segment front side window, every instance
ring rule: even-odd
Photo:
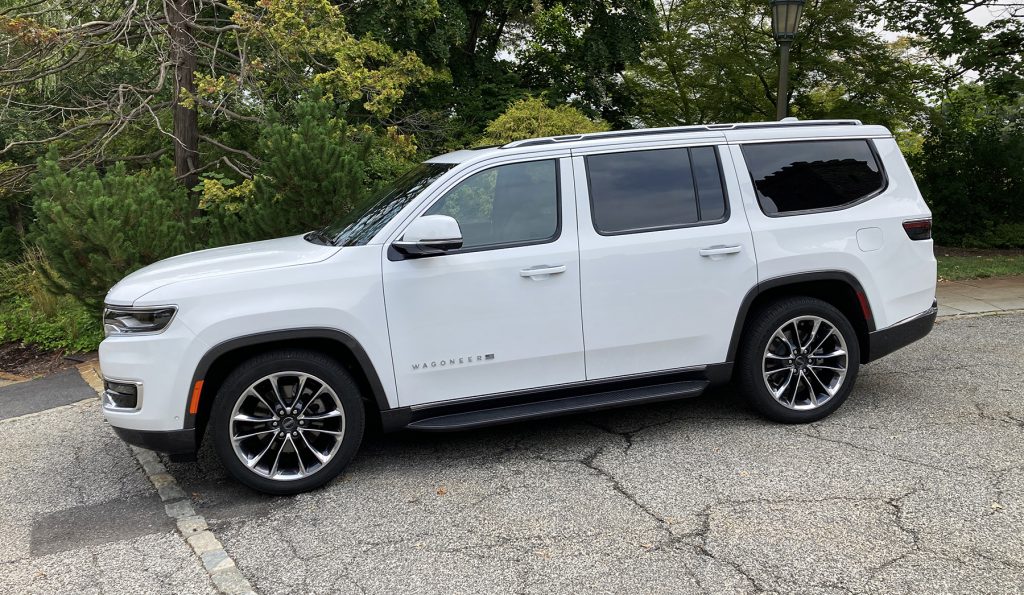
[[[693,147],[624,152],[587,156],[586,161],[594,226],[599,233],[606,235],[673,228],[724,219],[727,214],[725,194],[715,147]]]
[[[867,140],[826,140],[751,144],[743,145],[742,151],[763,211],[768,216],[808,211],[840,208],[851,205],[876,194],[885,188],[885,178],[875,154]]]
[[[450,190],[427,210],[423,215],[446,215],[454,218],[459,224],[463,237],[462,251],[486,247],[546,242],[555,238],[559,229],[557,171],[555,159],[497,166],[472,175]]]

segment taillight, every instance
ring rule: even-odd
[[[903,227],[911,240],[926,240],[932,238],[932,219],[922,219],[903,222]]]

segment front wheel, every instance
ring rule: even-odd
[[[354,456],[361,442],[364,426],[364,408],[358,386],[344,367],[332,359],[318,352],[299,350],[281,350],[262,354],[243,363],[231,373],[219,390],[214,403],[212,427],[215,450],[228,472],[243,484],[260,491],[276,495],[295,494],[315,488],[336,477]]]
[[[745,335],[737,363],[739,384],[749,401],[760,413],[773,420],[785,423],[806,423],[821,419],[838,409],[852,391],[858,371],[860,359],[858,339],[852,325],[840,311],[826,302],[811,297],[793,297],[777,301],[760,310]]]

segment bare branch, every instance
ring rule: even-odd
[[[247,151],[230,147],[221,143],[210,137],[205,135],[200,135],[199,138],[202,141],[212,145],[222,150],[236,154],[239,154],[256,163],[260,163],[260,160]]]

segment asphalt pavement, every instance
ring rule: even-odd
[[[811,425],[785,426],[764,421],[749,412],[729,387],[694,399],[454,434],[404,433],[371,437],[345,474],[322,490],[294,497],[270,499],[229,481],[208,448],[197,463],[165,466],[252,587],[260,593],[505,593],[626,592],[649,593],[783,592],[788,593],[1024,593],[1024,313],[944,319],[926,339],[864,368],[852,398],[830,418]],[[0,528],[0,588],[18,592],[211,592],[215,589],[198,558],[173,526],[137,458],[102,423],[95,398],[0,422]]]
[[[0,420],[13,418],[96,397],[96,393],[86,382],[77,368],[69,368],[48,376],[0,387]]]

